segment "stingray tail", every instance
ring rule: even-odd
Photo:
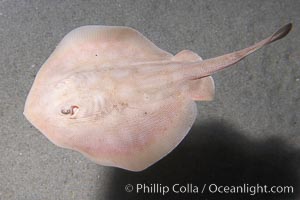
[[[194,70],[192,75],[196,78],[195,79],[207,76],[216,73],[216,72],[226,68],[238,62],[250,54],[264,46],[271,43],[284,37],[289,33],[292,28],[292,24],[290,23],[284,26],[277,31],[269,37],[251,46],[244,49],[227,54],[217,57],[205,60],[200,63],[196,64],[195,62],[195,69],[191,69],[192,67],[189,69]]]

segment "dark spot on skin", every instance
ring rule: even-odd
[[[145,115],[147,115],[147,112],[144,112]]]
[[[99,56],[97,54],[94,56]]]
[[[129,106],[128,105],[128,103],[126,103],[122,102],[121,105],[125,107]]]

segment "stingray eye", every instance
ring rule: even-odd
[[[61,113],[65,115],[67,115],[71,113],[71,110],[69,109],[61,109]]]
[[[71,115],[71,116],[75,114],[79,109],[79,107],[77,106],[70,106],[72,107],[65,109],[67,108],[62,108],[61,111],[62,114],[65,115]]]

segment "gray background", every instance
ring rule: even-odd
[[[299,193],[300,135],[299,134],[300,44],[299,24],[300,0],[270,1],[265,0],[245,1],[236,0],[216,1],[153,1],[149,0],[139,1],[135,0],[71,1],[32,1],[0,0],[0,42],[1,46],[0,63],[0,122],[0,199],[123,199],[160,199],[160,195],[127,194],[124,190],[125,183],[159,183],[168,185],[191,182],[197,185],[216,183],[227,185],[236,185],[241,183],[276,185],[293,185]],[[86,159],[78,153],[56,147],[35,129],[22,115],[24,103],[36,73],[64,35],[76,27],[89,24],[130,26],[137,29],[161,48],[175,54],[184,49],[192,49],[205,59],[243,48],[267,36],[281,26],[289,22],[295,23],[292,32],[285,38],[257,52],[236,65],[232,68],[214,75],[216,87],[216,96],[214,102],[198,102],[199,114],[194,127],[186,138],[172,153],[150,168],[140,173],[135,173],[113,168],[99,166]],[[191,194],[179,195],[169,194],[163,198],[180,199],[227,199],[230,195],[195,195]],[[295,199],[295,195],[285,195],[281,196],[267,195],[263,199]],[[263,197],[258,195],[256,199]]]

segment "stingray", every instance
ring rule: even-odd
[[[24,114],[29,121],[52,142],[61,147],[71,149],[79,152],[98,164],[108,166],[113,166],[133,171],[141,171],[152,165],[172,151],[183,139],[187,134],[195,121],[197,113],[196,101],[209,101],[213,99],[215,91],[214,82],[211,75],[236,63],[256,50],[285,36],[293,28],[290,23],[281,28],[269,37],[247,48],[217,57],[205,60],[190,50],[185,50],[173,55],[159,48],[140,33],[132,28],[119,26],[99,26],[93,25],[76,28],[65,36],[38,72],[25,103]]]

